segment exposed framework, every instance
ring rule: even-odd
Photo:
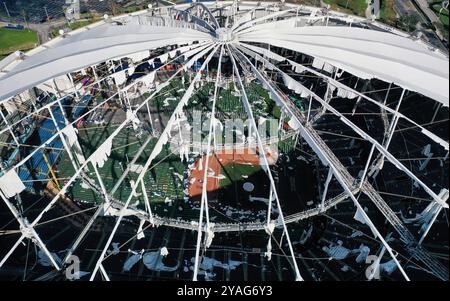
[[[59,98],[15,121],[2,114],[2,134],[9,134],[17,150],[22,146],[13,129],[30,116],[48,113],[58,131],[18,162],[3,165],[0,180],[1,197],[19,224],[21,236],[0,261],[1,268],[25,238],[33,241],[47,256],[56,270],[63,268],[97,219],[106,213],[116,216],[114,226],[89,278],[95,280],[99,271],[105,281],[111,278],[102,263],[108,259],[107,251],[125,215],[133,214],[155,226],[161,225],[198,231],[193,279],[197,280],[200,256],[211,244],[215,232],[263,230],[270,236],[267,250],[270,254],[274,228],[281,225],[289,247],[292,266],[297,280],[303,280],[292,246],[287,225],[324,212],[348,198],[353,202],[361,222],[366,224],[383,247],[381,254],[387,251],[406,280],[410,279],[393,248],[372,221],[359,200],[360,193],[366,195],[396,231],[411,256],[421,262],[439,279],[448,280],[448,270],[420,246],[439,214],[447,208],[448,191],[446,187],[437,191],[390,152],[388,148],[401,120],[420,130],[421,134],[448,153],[448,142],[401,112],[400,108],[407,91],[415,92],[433,99],[441,106],[448,107],[448,68],[448,56],[420,41],[414,41],[403,33],[378,23],[321,9],[287,4],[224,1],[176,5],[151,9],[94,24],[54,40],[26,54],[15,54],[2,61],[0,77],[0,102],[6,106],[26,96],[23,92],[34,87],[56,91]],[[170,138],[170,131],[179,124],[183,111],[201,80],[201,72],[205,70],[213,56],[219,56],[211,116],[214,116],[224,54],[229,57],[239,92],[259,149],[266,148],[257,130],[257,126],[241,75],[250,72],[269,93],[271,98],[289,120],[289,125],[303,138],[329,171],[320,203],[315,208],[284,217],[276,185],[264,152],[260,152],[261,162],[270,182],[270,191],[267,220],[263,222],[237,223],[210,223],[206,189],[209,156],[214,152],[214,127],[212,121],[209,129],[199,219],[197,223],[159,216],[151,211],[144,180],[147,171]],[[148,107],[148,103],[175,78],[182,76],[197,60],[205,58],[169,119],[125,201],[118,200],[113,196],[150,140],[150,136],[126,168],[122,176],[110,192],[106,189],[99,171],[110,154],[114,139],[124,128],[141,122],[138,112]],[[68,251],[62,263],[58,263],[35,229],[46,213],[64,196],[71,185],[80,179],[102,197],[103,201]],[[25,188],[18,175],[18,169],[58,137],[61,141],[75,171],[73,175],[31,223],[19,208],[20,194]],[[70,123],[64,115],[64,127],[56,121],[52,108],[57,105],[64,113],[61,102],[68,95],[79,99],[78,88],[69,72],[92,68],[94,75],[103,62],[121,57],[154,63],[156,58],[163,64],[150,73],[131,81],[126,80],[134,73],[134,67],[122,67],[120,71],[99,78],[83,88],[95,87],[112,80],[117,87],[113,94]],[[431,205],[431,220],[424,221],[425,230],[416,238],[368,180],[382,169],[385,161],[394,165],[426,193]],[[361,176],[355,179],[323,140],[313,125],[326,112],[333,114],[357,135],[372,146]],[[86,159],[80,151],[74,124],[117,97],[126,104],[127,116],[108,138]],[[368,134],[332,105],[333,91],[341,98],[357,99],[355,106],[364,101],[379,107],[390,120],[382,141]],[[361,80],[376,79],[389,83],[384,103],[372,98],[365,93],[342,82],[340,78],[344,72]],[[130,100],[140,84],[150,86],[165,67],[181,57],[186,59],[182,66],[162,83],[156,84],[151,93],[132,107]],[[273,74],[282,77],[282,86],[310,100],[306,115],[288,98]],[[327,85],[324,96],[302,84],[300,79],[310,73]],[[311,67],[272,51],[273,46],[311,57]],[[333,178],[341,185],[343,193],[327,200],[327,189]],[[130,205],[139,191],[144,195],[146,211]],[[392,84],[403,89],[400,98],[387,103]],[[56,80],[69,73],[70,84],[63,88]],[[274,200],[280,217],[272,221],[270,212]],[[149,51],[173,45],[178,45],[155,56]],[[85,171],[93,167],[95,178],[91,178]],[[281,63],[288,63],[289,69],[282,68]]]

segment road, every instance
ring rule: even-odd
[[[19,24],[24,26],[25,27],[37,32],[39,39],[39,44],[43,44],[50,40],[50,32],[54,27],[58,27],[63,25],[67,22],[66,21],[64,18],[63,18],[52,20],[51,21],[43,23],[28,23],[26,24],[22,22],[15,23],[13,22],[1,21],[0,19],[0,26],[3,26],[7,24],[12,24],[14,25]]]
[[[64,25],[67,21],[64,19],[56,19],[58,20],[53,20],[49,22],[41,23],[30,23],[28,24],[30,29],[35,31],[38,33],[39,39],[40,44],[43,44],[50,40],[50,32],[52,28]]]
[[[420,10],[426,17],[430,22],[434,24],[437,23],[441,23],[440,19],[439,18],[433,11],[429,6],[427,0],[410,0],[417,5]],[[441,40],[444,40],[444,37],[441,31],[435,25],[436,30],[435,31],[438,36]]]
[[[420,8],[427,17],[432,23],[439,22],[440,22],[440,20],[436,14],[429,8],[427,0],[413,0]]]

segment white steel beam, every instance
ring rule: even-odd
[[[297,264],[295,255],[290,238],[290,237],[284,218],[282,210],[281,205],[277,192],[276,187],[269,165],[266,155],[265,151],[253,114],[242,80],[234,57],[236,55],[230,51],[229,45],[227,45],[228,52],[233,65],[238,83],[241,89],[243,103],[246,110],[251,123],[254,129],[257,139],[259,154],[263,161],[266,167],[266,172],[273,188],[273,192],[277,205],[279,213],[287,240],[293,263],[297,281],[304,281],[301,275]],[[236,47],[232,49],[236,52]]]

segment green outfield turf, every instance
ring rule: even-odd
[[[155,203],[164,202],[167,198],[171,200],[184,198],[183,188],[183,173],[186,168],[186,164],[181,162],[178,156],[171,153],[168,147],[165,147],[159,155],[154,160],[151,168],[144,178],[147,193],[150,201]],[[98,168],[107,191],[111,191],[115,184],[122,174],[128,162],[132,160],[140,147],[142,146],[144,139],[136,138],[133,130],[126,129],[122,131],[119,135],[115,137],[111,153],[103,168]],[[80,143],[87,158],[115,129],[115,126],[105,127],[94,127],[84,130],[80,129]],[[69,193],[74,199],[92,203],[97,203],[103,199],[94,193],[88,188],[82,187],[81,183],[77,183],[69,189]],[[114,197],[125,202],[131,192],[130,180],[136,181],[140,173],[130,172],[125,180],[114,195]],[[58,170],[61,178],[69,177],[75,173],[67,155],[65,155],[59,165]],[[156,138],[148,144],[140,158],[137,160],[136,164],[143,166],[154,146],[156,142]],[[99,184],[93,168],[89,165],[88,175]],[[144,200],[141,193],[137,199],[140,204],[143,204]]]
[[[169,146],[165,146],[160,154],[153,161],[151,166],[144,179],[148,196],[151,202],[155,203],[184,198],[184,173],[187,169],[187,163],[181,162],[179,156],[171,153]],[[110,192],[128,164],[145,141],[142,137],[138,138],[133,130],[128,128],[121,131],[114,139],[111,153],[104,165],[99,171],[107,191]],[[183,95],[188,84],[187,79],[184,85],[180,79],[174,79],[167,87],[163,88],[151,102],[153,108],[167,116],[171,115]],[[107,126],[90,126],[79,129],[79,140],[86,158],[90,156],[110,135],[117,128],[118,124],[111,124]],[[280,113],[266,91],[259,84],[251,83],[245,87],[255,118],[259,116],[274,117]],[[217,101],[217,112],[222,114],[222,118],[236,118],[240,116],[245,119],[246,113],[239,95],[232,86],[231,89],[220,89]],[[214,83],[205,83],[201,88],[197,89],[184,110],[191,125],[194,117],[192,113],[195,109],[210,113],[212,106],[211,98],[213,94]],[[219,182],[220,187],[229,186],[232,182],[241,181],[261,170],[259,165],[231,164],[226,166],[222,173],[227,177]],[[93,193],[94,192],[79,181],[68,190],[73,199],[95,203],[102,202],[102,197]],[[125,203],[131,191],[131,181],[136,181],[140,173],[131,172],[113,196]],[[74,174],[74,170],[66,153],[57,168],[60,178],[70,177]],[[157,140],[155,137],[147,146],[137,163],[143,167]],[[89,165],[89,177],[99,182],[93,168]],[[281,150],[286,151],[291,147],[289,141],[282,143]],[[143,195],[138,195],[135,199],[142,205],[144,201]]]
[[[260,165],[237,164],[229,164],[224,166],[222,172],[220,173],[226,176],[226,178],[220,180],[219,187],[225,187],[232,184],[233,182],[244,181],[246,177],[249,177],[262,169]]]

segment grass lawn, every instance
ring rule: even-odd
[[[94,22],[99,21],[97,20],[82,20],[84,21],[79,21],[70,23],[69,25],[70,29],[75,30],[88,25]]]
[[[75,30],[86,26],[99,21],[102,19],[98,17],[92,17],[85,20],[78,21],[72,22],[68,25],[65,26],[69,28],[71,29],[69,30]],[[51,30],[51,34],[54,38],[55,37],[59,36],[59,32],[60,28],[54,28]]]
[[[448,28],[449,26],[449,15],[447,15],[441,14],[440,17],[441,22]]]
[[[17,50],[28,50],[33,48],[37,46],[38,42],[38,37],[36,32],[26,29],[22,30],[8,29],[4,28],[0,28],[0,56],[5,56]]]
[[[432,9],[435,13],[440,19],[443,25],[444,25],[447,29],[449,25],[449,13],[447,10],[443,9],[441,10],[442,7],[440,3],[436,3],[431,6]]]
[[[397,18],[396,11],[395,13],[394,7],[395,1],[393,0],[385,0],[381,2],[380,14],[380,18],[382,22],[387,24],[390,25],[395,25],[395,22]]]
[[[261,166],[259,165],[236,164],[232,163],[234,164],[228,164],[224,166],[222,171],[221,173],[227,177],[225,178],[220,180],[219,187],[225,187],[233,183],[234,182],[245,180],[242,176],[242,175],[251,177],[250,176],[253,174],[261,170]]]
[[[334,10],[341,11],[364,17],[365,15],[365,11],[367,7],[367,4],[365,0],[324,0],[325,3],[330,4],[332,9]]]

